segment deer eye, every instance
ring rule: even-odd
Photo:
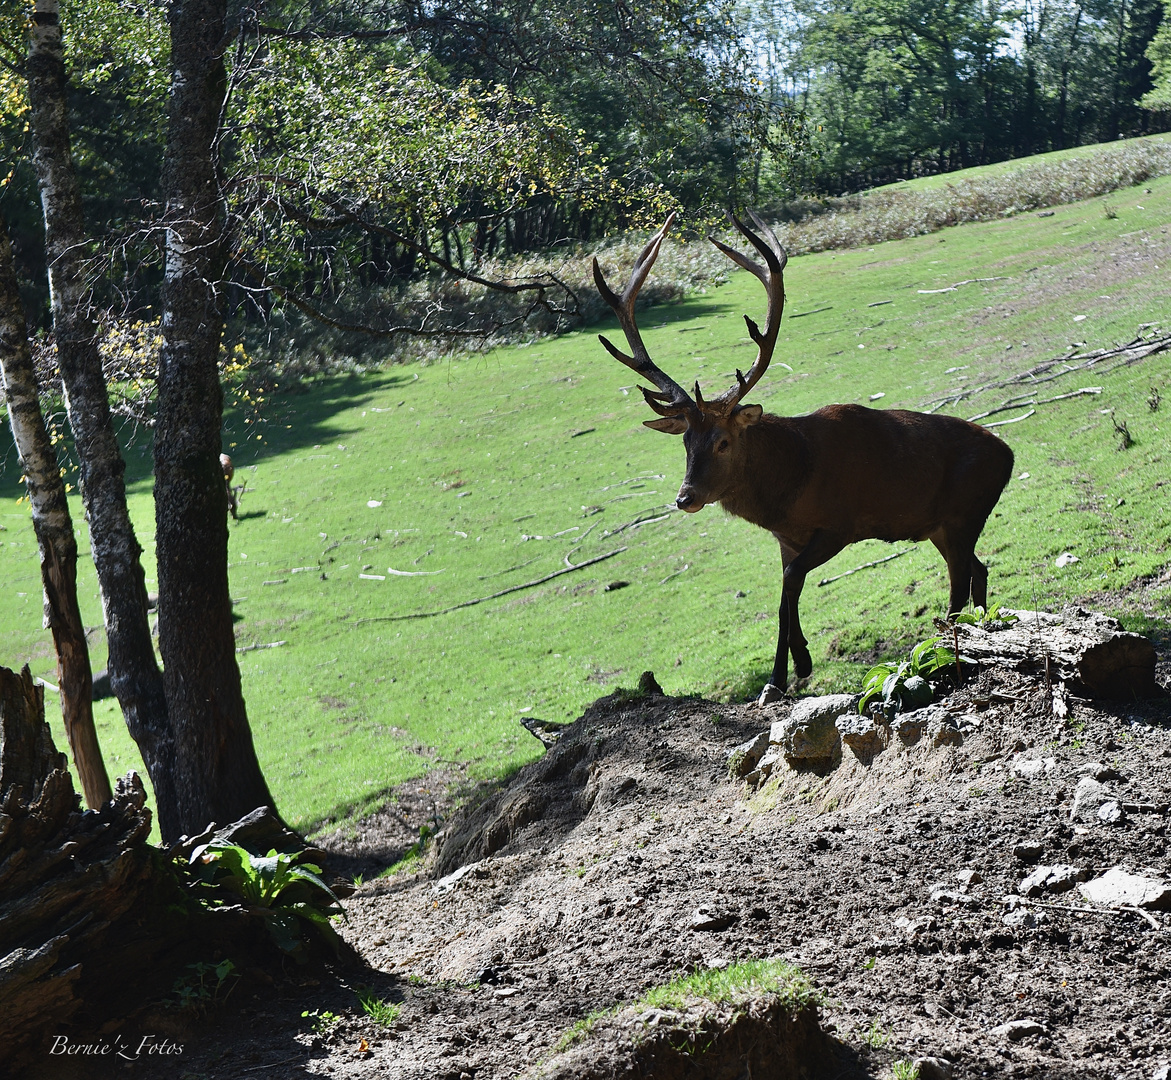
[[[729,445],[729,441],[726,439],[722,439],[718,445],[716,449],[716,453],[723,453],[727,452]]]

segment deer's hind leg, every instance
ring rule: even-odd
[[[974,604],[986,611],[988,606],[987,599],[988,573],[986,565],[973,554],[971,562],[971,593]]]
[[[976,590],[986,601],[987,583],[987,569],[975,557],[974,550],[978,533],[971,536],[967,530],[949,530],[944,528],[929,537],[944,558],[948,568],[950,587],[947,615],[961,613]]]

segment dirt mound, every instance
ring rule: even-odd
[[[631,1007],[599,1020],[577,1044],[525,1074],[524,1080],[694,1080],[801,1080],[827,1075],[826,1067],[833,1062],[813,1006],[795,1011],[779,997],[772,996],[731,1004],[718,1004],[696,998],[677,1011]]]
[[[734,749],[792,721],[792,700],[759,709],[631,691],[605,697],[561,733],[549,752],[443,829],[441,855],[425,872],[368,881],[345,903],[350,920],[339,928],[368,968],[330,986],[291,983],[255,992],[243,986],[207,1033],[187,1038],[182,1067],[192,1073],[229,1079],[259,1068],[278,1080],[313,1073],[398,1080],[501,1080],[543,1067],[579,1077],[596,1057],[621,1075],[708,1076],[769,1038],[754,1020],[768,1004],[758,995],[737,1020],[723,1005],[693,1005],[724,1049],[714,1058],[679,1035],[677,1063],[639,1058],[636,1043],[656,1040],[646,1004],[664,984],[763,960],[797,965],[818,987],[826,1063],[842,1079],[887,1076],[898,1062],[925,1061],[922,1076],[1042,1078],[1049,1080],[1147,1080],[1171,1060],[1165,1033],[1171,1002],[1168,916],[1133,881],[1171,881],[1167,834],[1171,787],[1171,708],[1168,701],[1094,702],[1066,695],[1067,717],[1055,718],[1052,688],[1028,672],[988,670],[939,702],[929,724],[891,726],[892,736],[859,757],[853,732],[828,769],[795,768],[781,756],[750,785],[728,774]],[[381,1025],[357,1005],[356,985],[395,1007],[394,1018]],[[560,1051],[565,1033],[593,1024],[594,1038]],[[381,843],[374,817],[356,831],[373,850]],[[1113,901],[1088,900],[1112,882],[1127,885]],[[173,1077],[161,1066],[135,1067],[139,1077]],[[1171,674],[1162,641],[1159,680]]]

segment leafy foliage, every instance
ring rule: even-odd
[[[1171,17],[1168,13],[1171,9],[1166,0],[1161,0],[1163,19],[1158,31],[1151,41],[1146,51],[1146,57],[1152,66],[1151,71],[1152,89],[1142,98],[1141,105],[1146,109],[1160,111],[1171,111]]]
[[[883,711],[889,718],[902,709],[921,707],[930,703],[934,692],[927,678],[957,663],[955,650],[942,646],[940,637],[932,637],[916,645],[907,659],[896,664],[884,663],[873,666],[864,677],[859,712],[864,713],[872,700],[881,699]]]
[[[952,621],[958,625],[973,625],[988,629],[1000,629],[1005,628],[1019,621],[1019,616],[1013,612],[1003,608],[998,604],[993,604],[987,610],[976,604],[971,610],[959,613],[953,616]]]
[[[1166,121],[1142,112],[1138,100],[1151,89],[1150,65],[1158,56],[1145,53],[1162,19],[1158,0],[1113,0],[1089,5],[1071,0],[1033,0],[1018,6],[972,0],[790,0],[777,5],[762,3],[761,30],[775,42],[772,52],[783,73],[773,91],[793,96],[803,104],[814,153],[808,159],[808,181],[813,190],[844,191],[1097,141],[1166,128]]]
[[[253,854],[240,846],[221,839],[194,848],[190,859],[198,883],[204,887],[203,897],[215,905],[236,897],[265,920],[269,932],[276,944],[300,962],[306,959],[302,933],[307,923],[335,946],[338,940],[330,916],[345,915],[337,897],[320,876],[320,868],[312,864],[299,862],[300,854],[279,853],[272,849],[264,858]]]
[[[215,963],[198,962],[187,965],[186,969],[188,973],[177,979],[172,988],[173,1000],[170,1004],[179,1009],[191,1009],[201,1011],[218,999],[220,992],[230,979],[239,978],[235,973],[235,963],[228,958]]]

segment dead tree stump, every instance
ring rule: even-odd
[[[1117,619],[1074,606],[1056,614],[1018,610],[1019,622],[998,630],[963,624],[958,627],[960,653],[980,663],[994,664],[1043,677],[1047,669],[1053,683],[1064,682],[1071,693],[1084,697],[1130,700],[1161,696],[1164,692],[1155,679],[1156,652],[1153,644],[1141,635],[1124,631]]]
[[[189,959],[192,930],[201,918],[164,857],[146,842],[152,823],[141,780],[132,772],[117,781],[113,798],[96,811],[82,811],[63,755],[56,750],[43,714],[43,689],[34,684],[27,666],[20,675],[0,666],[0,1066],[13,1063],[80,1019],[95,1025],[127,1008],[129,1002],[163,994],[175,977],[176,964]]]

